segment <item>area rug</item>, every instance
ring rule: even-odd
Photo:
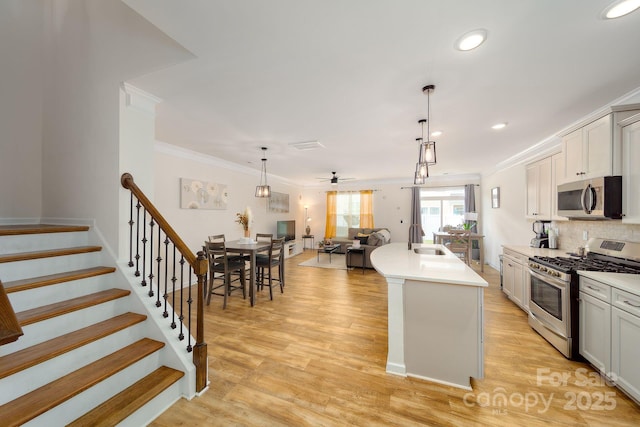
[[[331,254],[331,263],[329,263],[329,255],[327,254],[321,253],[318,262],[318,258],[319,257],[315,256],[297,265],[308,267],[316,267],[334,269],[347,270],[345,256],[344,254]]]

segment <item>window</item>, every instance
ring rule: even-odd
[[[349,228],[374,228],[373,213],[373,190],[362,190],[358,192],[341,192],[331,191],[327,192],[327,215],[325,229],[325,237],[347,237]]]
[[[360,228],[360,194],[348,192],[346,193],[339,192],[336,201],[336,237],[348,237],[348,228]]]
[[[435,189],[423,188],[420,193],[421,201],[421,219],[425,235],[424,240],[431,243],[433,232],[439,231],[440,227],[448,225],[451,226],[458,226],[464,222],[464,187],[452,187],[448,188],[441,188]]]

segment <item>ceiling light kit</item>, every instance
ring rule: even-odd
[[[508,123],[506,122],[502,122],[504,123],[498,123],[492,126],[492,129],[496,130],[500,130],[505,128],[506,127]]]
[[[459,38],[455,43],[455,48],[462,51],[467,51],[472,50],[478,47],[486,40],[487,36],[487,30],[483,29],[477,29],[466,33]]]
[[[267,147],[260,147],[263,152],[261,171],[260,180],[260,185],[256,186],[255,197],[264,198],[268,198],[271,196],[271,192],[270,187],[267,183],[266,161],[267,161],[266,157],[266,153]]]
[[[640,0],[618,0],[608,6],[602,13],[602,17],[606,19],[613,19],[621,17],[626,15],[640,8]]]

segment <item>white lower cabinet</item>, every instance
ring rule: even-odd
[[[503,250],[503,292],[514,302],[523,309],[528,310],[528,287],[525,282],[525,277],[528,277],[527,273],[528,269],[526,268],[527,262],[526,257],[506,249]]]
[[[580,277],[579,336],[579,351],[593,366],[612,380],[616,385],[637,401],[640,401],[640,296],[625,291],[585,277]]]
[[[581,291],[579,301],[579,322],[580,326],[579,335],[579,353],[603,374],[608,374],[611,370],[610,355],[611,357],[611,308],[610,303],[601,300]]]

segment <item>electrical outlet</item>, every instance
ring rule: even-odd
[[[583,233],[583,240],[586,240],[584,241],[588,240],[588,231],[584,230]]]

